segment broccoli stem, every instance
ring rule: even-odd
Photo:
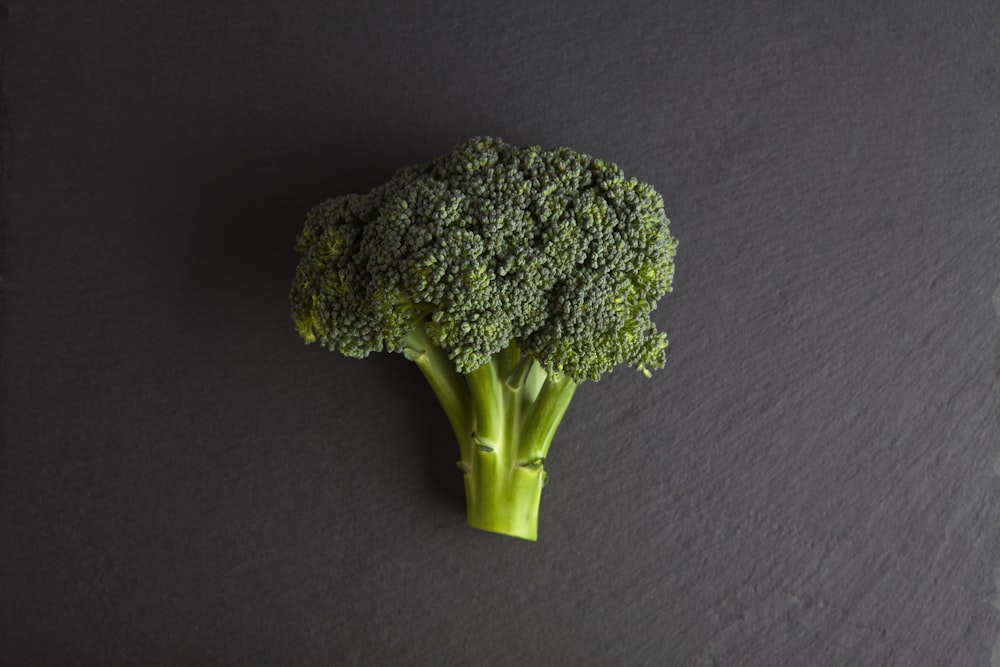
[[[545,459],[554,436],[578,384],[567,378],[557,378],[547,377],[527,411],[522,428],[521,456],[526,459]]]
[[[463,375],[458,373],[444,351],[430,340],[421,324],[408,339],[407,357],[414,361],[424,374],[449,417],[458,439],[462,458],[458,465],[464,474],[467,502],[467,521],[473,527],[534,541],[537,537],[537,525],[541,492],[547,477],[543,464],[556,431],[578,384],[570,379],[548,375],[533,359],[528,366],[517,347],[513,344],[479,368]]]
[[[468,460],[470,455],[468,436],[473,427],[474,417],[469,389],[464,378],[455,370],[454,365],[443,350],[432,342],[427,334],[423,323],[419,322],[409,334],[404,354],[409,359],[415,362],[424,375],[446,413],[458,440],[463,461]]]

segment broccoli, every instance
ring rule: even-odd
[[[400,352],[420,369],[443,407],[458,440],[467,499],[467,522],[474,527],[535,541],[540,495],[547,478],[544,465],[554,434],[578,385],[624,364],[647,374],[664,364],[667,339],[649,319],[660,297],[672,289],[676,240],[670,235],[661,197],[650,185],[625,177],[618,166],[566,148],[516,147],[494,137],[468,140],[437,160],[399,170],[390,180],[364,195],[353,194],[327,200],[310,210],[295,249],[302,254],[290,295],[295,326],[304,340],[358,359],[377,351]]]

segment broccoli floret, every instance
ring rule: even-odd
[[[543,466],[551,441],[579,382],[597,379],[620,364],[646,373],[663,366],[668,338],[649,320],[659,298],[672,289],[676,240],[670,235],[661,197],[650,185],[625,176],[618,166],[566,148],[515,147],[497,138],[473,138],[435,161],[399,170],[392,179],[367,194],[332,198],[310,210],[295,249],[302,254],[291,292],[293,320],[303,339],[358,359],[379,351],[402,353],[420,368],[445,410],[458,439],[467,495],[468,522],[474,527],[532,540],[536,539],[539,497],[547,476]]]

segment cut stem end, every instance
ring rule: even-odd
[[[536,541],[540,498],[545,475],[543,469],[539,468],[517,468],[508,476],[474,479],[466,478],[467,500],[467,518],[470,526],[483,530],[515,537],[530,541]]]

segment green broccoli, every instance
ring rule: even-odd
[[[467,519],[473,527],[535,541],[540,495],[547,476],[543,466],[554,435],[578,384],[625,364],[646,373],[664,365],[667,337],[649,320],[659,298],[672,289],[676,240],[670,235],[661,197],[650,185],[624,176],[618,166],[565,148],[515,147],[495,138],[473,138],[437,160],[399,170],[392,179],[364,195],[353,194],[325,201],[311,210],[295,247],[302,255],[291,290],[292,318],[303,339],[360,359],[377,350],[402,353],[422,371],[444,409],[458,439],[467,498]]]

